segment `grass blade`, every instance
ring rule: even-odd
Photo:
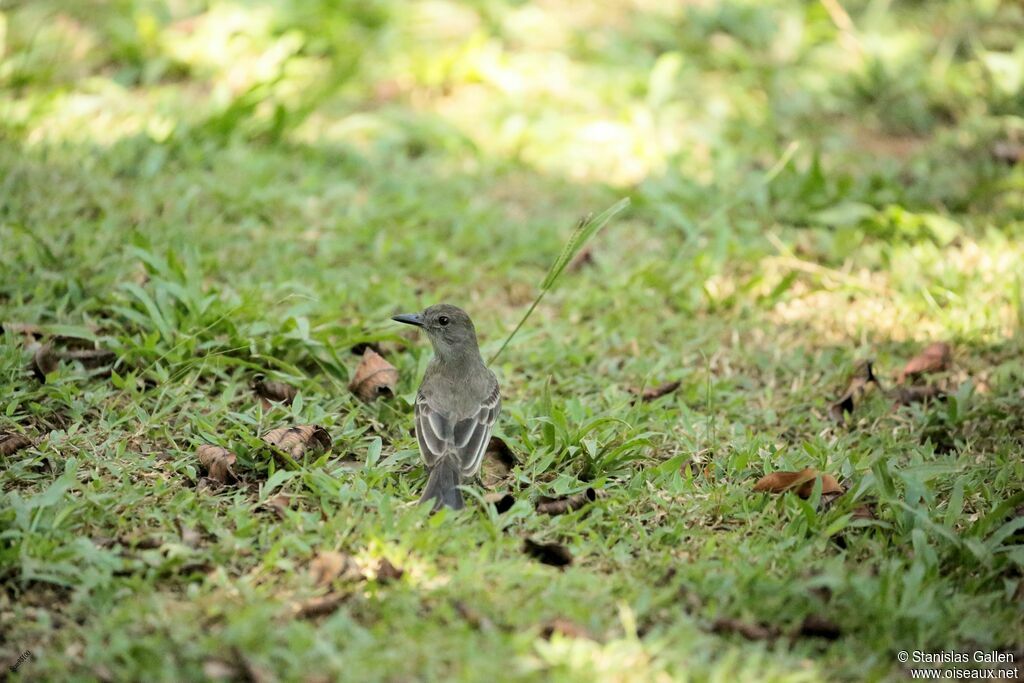
[[[580,220],[576,228],[540,285],[540,291],[523,316],[495,354],[489,359],[488,364],[493,364],[515,336],[546,294],[554,285],[561,274],[574,257],[591,238],[613,218],[630,205],[629,198],[623,198],[597,216],[590,214]]]

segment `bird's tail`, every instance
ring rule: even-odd
[[[433,499],[433,510],[436,511],[445,506],[457,510],[465,507],[462,494],[458,487],[461,482],[461,474],[458,466],[452,459],[441,457],[430,472],[426,486],[420,500],[421,503]]]

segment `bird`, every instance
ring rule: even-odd
[[[474,325],[469,315],[454,305],[442,303],[427,307],[422,313],[394,315],[392,320],[421,328],[427,335],[433,347],[434,355],[427,367],[415,399],[415,430],[421,455],[429,474],[420,502],[433,502],[433,512],[445,507],[458,510],[465,506],[459,486],[474,477],[479,470],[494,426],[501,410],[500,388],[497,379],[481,358]]]

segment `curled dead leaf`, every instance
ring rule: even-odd
[[[523,552],[544,564],[559,567],[564,567],[572,564],[573,558],[571,552],[563,545],[556,543],[538,543],[526,537],[523,546]]]
[[[597,499],[596,491],[592,488],[588,488],[584,491],[568,496],[557,498],[541,497],[536,506],[536,511],[541,514],[558,515],[578,510]]]
[[[492,435],[485,451],[481,467],[481,480],[485,488],[492,489],[504,482],[509,478],[513,467],[518,463],[514,453],[502,439]]]
[[[317,586],[326,586],[338,579],[361,578],[361,573],[352,558],[346,554],[334,551],[325,551],[318,554],[310,564],[310,574],[313,581]]]
[[[828,618],[813,614],[810,614],[806,616],[801,625],[794,634],[794,636],[823,638],[829,640],[835,640],[841,637],[842,633],[841,628],[834,622]]]
[[[204,444],[197,448],[196,453],[201,464],[207,471],[209,478],[221,484],[232,484],[237,483],[238,479],[232,468],[236,461],[236,455],[224,448],[219,446]]]
[[[387,355],[380,344],[376,342],[359,342],[351,347],[350,352],[355,355],[364,355],[365,351],[369,349],[382,356]]]
[[[332,446],[332,440],[328,432],[322,427],[318,425],[302,425],[291,427],[283,427],[272,430],[262,437],[263,441],[294,459],[300,458],[308,450],[312,452],[322,451],[327,452]]]
[[[952,356],[951,346],[943,342],[936,342],[929,345],[906,364],[899,374],[898,383],[902,383],[909,379],[926,374],[945,371],[949,368]]]
[[[18,451],[33,445],[33,440],[24,435],[18,434],[0,434],[0,456],[9,456]]]
[[[737,634],[749,640],[766,640],[774,638],[778,635],[777,630],[768,626],[760,624],[747,622],[738,619],[728,618],[718,618],[711,624],[711,632],[722,635]]]
[[[652,401],[676,391],[681,385],[681,381],[673,381],[654,387],[648,388],[641,390],[637,388],[630,388],[630,392],[639,396],[641,401],[646,402]]]
[[[371,348],[366,348],[349,384],[349,389],[361,399],[366,402],[371,402],[380,397],[390,397],[394,395],[398,379],[398,370]]]
[[[280,403],[290,405],[298,393],[296,388],[282,382],[276,381],[269,381],[262,375],[257,375],[253,382],[253,389],[262,400],[266,409],[272,406],[271,402]]]
[[[872,388],[881,387],[880,383],[873,371],[873,360],[863,360],[856,365],[851,375],[846,389],[841,397],[831,404],[829,411],[830,416],[841,425],[845,424],[846,414],[852,413],[855,407]]]
[[[764,476],[756,483],[753,490],[757,492],[782,493],[789,491],[793,491],[802,498],[808,498],[813,491],[816,479],[820,476],[822,483],[822,497],[832,494],[840,494],[844,491],[835,478],[827,474],[820,473],[813,468],[806,468],[798,472],[786,471],[777,471]]]
[[[39,345],[34,345],[34,350],[31,368],[37,380],[45,384],[46,376],[51,374],[57,370],[59,366],[59,359],[54,352],[51,342]]]
[[[556,617],[549,620],[543,624],[540,634],[545,640],[549,640],[556,634],[564,638],[580,639],[580,638],[593,640],[592,636],[585,628],[566,618],[562,617]]]
[[[380,583],[387,583],[401,579],[405,572],[404,570],[395,566],[386,558],[382,558],[379,562],[376,571],[376,580]]]
[[[498,514],[502,514],[510,509],[515,504],[515,499],[513,495],[509,493],[489,492],[483,496],[485,502],[494,506]]]

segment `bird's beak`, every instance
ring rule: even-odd
[[[418,314],[400,314],[392,317],[392,320],[403,323],[413,325],[419,327],[423,327],[424,323],[422,317]]]

